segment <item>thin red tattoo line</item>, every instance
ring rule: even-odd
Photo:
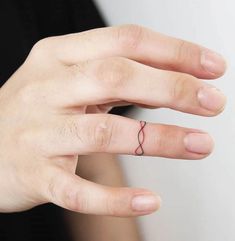
[[[139,145],[136,149],[135,152],[135,154],[139,156],[144,154],[143,146],[142,145],[144,142],[145,137],[144,130],[143,130],[146,124],[146,121],[140,121],[140,124],[141,128],[138,133],[138,139]],[[142,136],[142,141],[141,139]]]

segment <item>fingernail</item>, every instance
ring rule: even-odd
[[[226,62],[223,57],[219,54],[211,51],[209,50],[203,50],[201,56],[201,64],[204,69],[212,74],[217,76],[222,74],[225,72],[226,68]]]
[[[213,140],[208,134],[204,133],[188,133],[184,139],[185,148],[189,151],[195,153],[204,154],[208,154],[213,150],[214,144]]]
[[[156,210],[160,207],[161,203],[161,198],[159,196],[153,195],[141,195],[137,196],[132,199],[132,203],[131,203],[133,211],[142,212],[151,212]]]
[[[198,98],[200,103],[202,107],[207,109],[211,111],[218,111],[223,109],[225,105],[226,101],[226,97],[221,91],[214,87],[209,85],[208,85],[201,87],[198,92]]]

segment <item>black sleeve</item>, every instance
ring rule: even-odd
[[[32,47],[37,41],[45,37],[77,32],[99,27],[102,27],[106,25],[96,8],[93,2],[88,0],[49,0],[45,1],[39,0],[1,0],[0,3],[0,68],[0,85],[2,86],[7,80],[19,67],[23,63]],[[12,213],[0,214],[0,241],[72,241],[67,224],[63,217],[63,209],[53,204],[45,204],[27,211],[16,213]],[[125,114],[131,107],[115,107],[109,113],[121,115]]]

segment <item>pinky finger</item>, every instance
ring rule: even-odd
[[[108,187],[88,181],[68,172],[61,168],[52,167],[52,177],[49,178],[46,183],[46,187],[44,195],[47,202],[51,202],[57,205],[72,211],[88,214],[103,215],[124,217],[133,216],[137,216],[149,214],[157,210],[160,206],[161,198],[155,194],[145,189],[119,187],[121,188]]]

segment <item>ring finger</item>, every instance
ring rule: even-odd
[[[64,155],[86,155],[92,153],[111,153],[137,155],[156,156],[184,159],[200,159],[205,157],[213,150],[213,140],[207,133],[197,130],[176,126],[142,122],[125,117],[109,114],[87,114],[85,115],[76,115],[64,117],[59,124],[52,126],[44,132],[40,130],[38,133],[41,138],[37,138],[40,142],[40,146],[44,148],[44,153],[48,153],[49,156]],[[45,138],[48,144],[43,145]]]

